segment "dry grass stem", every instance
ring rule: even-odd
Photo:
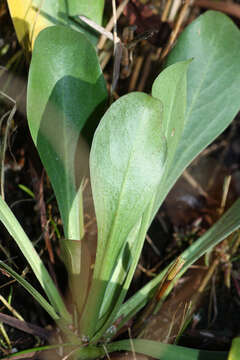
[[[145,62],[141,78],[140,82],[138,86],[138,91],[143,91],[145,87],[145,84],[150,72],[151,68],[152,58],[152,54],[150,53],[147,57],[146,61]]]
[[[182,0],[173,0],[173,1],[169,15],[167,20],[171,23],[173,23],[175,18],[176,18],[176,16],[182,4]]]
[[[93,21],[82,15],[80,15],[79,18],[82,21],[99,33],[102,34],[110,40],[113,41],[113,34],[111,32],[107,31],[101,26],[97,24]]]
[[[222,215],[225,209],[227,198],[229,191],[231,180],[232,179],[231,175],[229,175],[224,179],[223,192],[221,202],[221,203],[220,207],[218,211],[219,217]]]
[[[161,54],[160,61],[164,61],[163,60],[168,54],[175,42],[180,31],[180,29],[183,23],[184,19],[192,0],[186,0],[180,12],[176,22],[173,30],[171,34],[168,42],[167,45]]]
[[[129,0],[124,0],[119,6],[116,11],[116,19],[118,20]],[[114,24],[114,16],[112,16],[105,28],[106,32],[108,33],[112,31]],[[99,41],[98,45],[98,49],[101,50],[103,47],[107,39],[107,36],[103,34],[102,34]]]
[[[211,265],[201,284],[198,290],[199,293],[202,293],[207,285],[214,272],[217,267],[219,263],[219,259],[215,259]]]
[[[10,303],[9,304],[1,294],[0,296],[0,300],[9,311],[18,319],[22,321],[24,321],[23,317],[12,307]]]
[[[161,255],[158,249],[155,245],[147,233],[146,235],[146,239],[148,243],[156,254],[159,256]]]
[[[140,71],[141,68],[144,60],[144,57],[142,56],[138,56],[135,63],[134,70],[133,70],[129,85],[129,87],[128,91],[130,92],[136,89],[136,85]]]
[[[207,198],[208,200],[209,196],[208,194],[202,187],[194,178],[186,169],[183,174],[183,176],[192,187],[192,188],[196,189],[199,193],[200,194]]]
[[[163,22],[167,21],[167,19],[171,5],[172,5],[172,0],[167,0],[166,4],[162,13],[161,20]]]

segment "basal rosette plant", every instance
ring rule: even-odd
[[[46,298],[42,296],[26,281],[1,260],[0,266],[17,279],[54,319],[63,336],[65,353],[75,359],[98,358],[114,351],[129,350],[134,346],[135,351],[160,359],[199,359],[202,355],[207,359],[227,359],[227,353],[202,351],[140,339],[112,341],[118,330],[153,298],[155,291],[169,268],[165,268],[160,274],[134,295],[124,302],[139,259],[147,231],[155,214],[173,185],[189,163],[229,125],[240,108],[240,31],[225,15],[210,11],[201,16],[184,30],[167,60],[166,67],[154,81],[151,95],[140,92],[129,93],[114,102],[102,116],[107,100],[106,87],[95,50],[85,35],[63,26],[53,26],[42,31],[36,39],[29,75],[27,109],[29,125],[32,137],[54,189],[63,223],[65,239],[61,240],[61,253],[68,272],[74,312],[70,313],[34,247],[4,200],[0,198],[0,218],[23,253],[44,290]],[[81,130],[88,125],[89,121],[100,122],[94,135],[90,153],[90,177],[98,230],[97,248],[93,274],[89,271],[91,265],[84,233],[82,188],[87,169],[80,165],[82,147]],[[216,224],[186,250],[169,266],[176,267],[180,258],[181,265],[173,280],[178,278],[198,259],[234,231],[240,227],[240,202],[238,199]]]

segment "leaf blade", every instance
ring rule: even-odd
[[[227,360],[227,353],[225,352],[210,351],[194,349],[188,348],[181,346],[169,344],[165,344],[158,342],[150,340],[138,339],[132,339],[130,340],[124,340],[110,344],[106,346],[108,351],[111,352],[124,350],[131,351],[133,350],[137,353],[141,353],[152,357],[156,359],[167,360],[177,360],[175,359],[184,360],[197,360],[203,357],[204,359],[209,360],[216,360],[214,359],[223,360]]]
[[[161,178],[166,155],[166,144],[161,132],[161,107],[160,102],[143,93],[131,93],[123,97],[114,103],[104,116],[95,135],[90,157],[90,167],[93,195],[98,225],[99,238],[104,251],[109,238],[113,238],[120,227],[119,244],[110,243],[109,253],[113,250],[116,254],[122,247],[122,242],[143,213],[146,205],[149,201],[149,196],[155,189]],[[121,223],[125,224],[123,230]],[[100,154],[99,149],[103,150]]]
[[[95,37],[78,24],[71,21],[70,16],[79,15],[81,14],[86,16],[97,23],[101,24],[104,6],[104,0],[91,0],[91,5],[84,1],[72,0],[68,2],[61,0],[56,1],[54,0],[26,0],[19,6],[19,0],[7,0],[10,12],[18,39],[21,45],[28,51],[32,50],[36,39],[39,33],[48,26],[64,24],[72,27],[79,31],[85,32],[86,34],[92,42],[96,42]]]
[[[171,164],[184,127],[186,106],[187,90],[187,72],[191,59],[186,61],[178,62],[169,66],[159,74],[159,75],[154,81],[152,88],[152,96],[159,99],[163,104],[163,130],[167,140],[168,147],[167,170]]]
[[[108,97],[103,77],[94,48],[84,35],[67,28],[59,26],[55,26],[43,30],[36,41],[30,71],[28,86],[27,111],[29,125],[32,137],[52,183],[58,203],[64,226],[65,237],[69,239],[78,240],[82,237],[83,231],[81,227],[82,222],[80,218],[82,197],[81,190],[81,180],[88,167],[88,148],[80,136],[81,130],[88,119],[93,116],[98,117],[97,107],[102,105]],[[69,54],[79,54],[79,56],[69,56]],[[81,155],[85,160],[79,160]]]
[[[0,261],[0,268],[4,269],[9,274],[20,283],[20,285],[24,287],[31,295],[44,309],[52,318],[52,319],[56,321],[60,318],[59,317],[52,306],[48,303],[36,289],[28,282],[21,276],[18,274],[6,264],[2,261]]]
[[[63,301],[54,284],[49,274],[35,249],[18,221],[4,200],[0,196],[0,220],[4,225],[19,247],[32,269],[34,273],[41,285],[49,299],[56,312],[58,312],[69,322],[71,322],[71,317],[64,305]]]
[[[122,262],[124,270],[114,287],[120,291],[121,286],[132,260],[130,259],[127,266],[125,260],[125,254],[128,259],[134,256],[127,247],[127,239],[129,234],[139,221],[152,198],[163,172],[166,154],[166,144],[162,133],[161,116],[161,102],[143,93],[131,93],[121,98],[111,105],[110,109],[106,112],[95,134],[90,156],[90,168],[92,188],[98,226],[98,246],[93,278],[93,284],[85,314],[89,313],[88,309],[96,309],[91,322],[85,315],[83,321],[87,327],[101,325],[99,318],[107,283],[113,274],[116,266]],[[103,324],[110,308],[115,304],[117,291],[114,291],[112,303],[108,305],[109,309],[105,309],[106,313],[100,318]],[[95,333],[92,327],[87,335],[91,336]]]
[[[203,255],[213,247],[215,246],[236,230],[240,228],[240,199],[238,199],[224,215],[209,230],[181,254],[181,258],[185,260],[185,263],[176,278],[180,278],[188,268]],[[156,288],[163,278],[168,269],[168,266],[158,275],[135,294],[126,302],[122,306],[120,310],[116,316],[114,321],[121,317],[123,323],[125,322],[143,308],[153,295]],[[171,291],[171,287],[170,286],[167,293]]]
[[[154,212],[154,215],[162,203],[169,191],[183,171],[190,162],[229,125],[239,110],[240,106],[240,90],[238,85],[240,80],[240,64],[238,60],[240,55],[240,34],[238,29],[226,15],[213,11],[209,11],[199,17],[185,29],[180,36],[176,45],[170,54],[167,60],[168,65],[191,58],[195,59],[189,65],[187,81],[187,103],[185,124],[182,136],[176,150],[173,162],[174,166],[170,167],[164,186],[164,190],[157,195]]]

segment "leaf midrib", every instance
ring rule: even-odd
[[[114,235],[117,221],[118,219],[118,215],[121,202],[125,188],[125,184],[127,180],[132,158],[134,156],[135,152],[135,147],[139,136],[140,130],[143,126],[144,120],[142,120],[139,124],[135,138],[133,143],[132,144],[132,150],[129,156],[127,165],[124,177],[121,186],[121,188],[117,205],[115,213],[113,222],[106,242],[105,243],[105,250],[107,247],[107,250],[104,256],[107,260],[109,252],[111,253],[111,252],[115,255],[119,250],[122,246],[122,244],[117,247],[113,250],[113,246],[114,245],[110,246],[109,245],[113,244],[112,237]],[[102,262],[102,265],[99,272],[101,274],[103,270],[103,272],[102,276],[103,276],[102,280],[104,280],[104,262]],[[145,117],[146,110],[144,108],[142,119],[146,118]],[[103,240],[104,239],[100,239],[97,241],[102,242]],[[106,270],[107,274],[106,275],[110,272]],[[97,279],[100,276],[96,276]],[[107,269],[109,268],[107,265]]]

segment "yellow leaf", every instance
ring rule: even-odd
[[[8,0],[8,5],[17,36],[20,43],[26,51],[32,51],[35,40],[39,32],[48,26],[52,24],[47,18],[42,15],[40,11],[45,0],[36,1],[30,0]]]
[[[228,356],[228,360],[239,360],[240,358],[240,337],[237,337],[233,339],[230,351]]]

